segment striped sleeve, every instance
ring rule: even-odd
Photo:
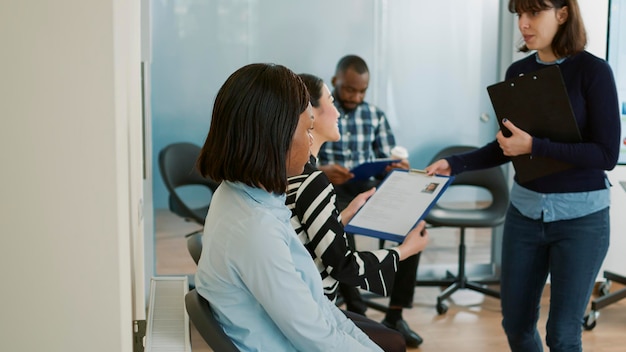
[[[290,178],[287,199],[287,204],[292,212],[291,222],[301,240],[309,251],[322,276],[325,292],[329,299],[334,300],[337,293],[337,281],[356,286],[386,297],[390,292],[398,266],[399,256],[395,250],[383,249],[372,251],[353,252],[349,249],[346,237],[335,202],[336,195],[331,184],[325,175],[317,170],[310,173]]]

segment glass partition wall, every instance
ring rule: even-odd
[[[253,62],[272,62],[282,64],[295,71],[316,74],[330,84],[337,61],[346,54],[362,55],[370,67],[371,77],[366,99],[386,111],[398,143],[408,149],[412,168],[424,168],[437,151],[448,145],[482,145],[494,137],[497,127],[485,87],[499,80],[498,53],[501,0],[475,0],[448,2],[401,0],[288,0],[179,0],[181,1],[151,1],[152,47],[151,78],[152,145],[153,165],[153,198],[156,217],[157,236],[163,235],[164,241],[157,240],[157,274],[165,274],[158,268],[160,244],[179,238],[195,228],[192,222],[172,227],[173,234],[161,234],[163,215],[168,216],[167,194],[158,169],[158,153],[168,144],[188,141],[202,146],[209,126],[213,100],[219,88],[229,74],[241,66]],[[450,247],[451,257],[448,262],[454,268],[457,236],[438,236],[441,247]],[[480,252],[488,263],[491,250],[491,237],[480,235]],[[192,190],[188,194],[190,201],[200,203],[210,195]],[[183,247],[177,256],[187,256]],[[432,259],[441,264],[440,256]]]
[[[612,68],[615,76],[618,92],[622,122],[622,142],[620,151],[619,164],[626,165],[626,1],[622,0],[611,0],[609,8],[609,23],[608,46],[608,61]]]

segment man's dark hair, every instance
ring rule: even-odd
[[[225,181],[240,182],[253,187],[262,187],[269,192],[280,194],[287,190],[287,156],[300,116],[309,106],[309,94],[301,79],[294,73],[284,66],[272,64],[250,64],[235,71],[226,81],[220,89],[215,100],[209,132],[197,161],[197,166],[201,174],[218,182]]]
[[[354,70],[359,74],[368,73],[369,71],[368,67],[365,61],[360,57],[356,55],[347,55],[340,59],[336,67],[335,74],[346,72],[346,70],[350,68]]]

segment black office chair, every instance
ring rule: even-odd
[[[237,352],[239,351],[230,338],[226,334],[219,323],[214,316],[208,301],[198,294],[196,290],[192,289],[185,295],[185,305],[190,319],[198,331],[213,351],[228,352]]]
[[[201,148],[195,144],[183,142],[171,144],[162,149],[159,154],[159,167],[162,178],[169,193],[169,208],[172,212],[189,221],[193,221],[200,225],[204,225],[205,219],[209,206],[210,198],[201,207],[193,207],[185,203],[179,192],[180,187],[197,185],[207,187],[213,193],[217,188],[219,184],[211,179],[203,177],[196,168],[195,164],[200,152]]]
[[[591,302],[591,311],[584,317],[583,326],[585,330],[591,330],[595,328],[600,309],[626,298],[626,287],[612,292],[610,292],[611,281],[617,282],[623,285],[626,285],[626,276],[620,275],[611,271],[604,271],[603,274],[605,280],[598,288],[598,293],[599,297],[595,299]]]
[[[187,248],[190,255],[196,264],[197,265],[199,261],[201,255],[202,249],[202,239],[203,231],[197,231],[187,236]]]
[[[441,280],[417,282],[418,286],[440,286],[444,284],[450,284],[437,298],[437,310],[438,314],[444,314],[449,308],[442,302],[459,289],[470,289],[493,297],[500,298],[500,293],[484,286],[485,284],[496,283],[500,280],[470,281],[466,274],[465,261],[466,257],[465,234],[466,228],[472,228],[495,227],[503,223],[509,203],[509,186],[500,166],[487,169],[464,172],[456,176],[450,187],[459,186],[467,186],[476,187],[486,190],[490,193],[492,200],[490,204],[483,208],[446,208],[439,202],[433,207],[424,220],[433,227],[458,227],[460,231],[460,236],[458,252],[458,270],[456,276],[450,274],[450,278]],[[468,152],[478,148],[467,146],[452,146],[443,149],[434,156],[431,163],[444,157],[456,154]]]
[[[626,287],[624,287],[613,292],[610,292],[611,281],[626,285],[626,276],[618,274],[615,272],[605,270],[603,273],[605,280],[598,288],[598,297],[591,302],[591,311],[584,317],[583,326],[586,330],[592,330],[596,325],[596,324],[600,309],[626,298]],[[619,182],[622,187],[626,192],[626,181],[619,181]]]

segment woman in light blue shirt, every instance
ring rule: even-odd
[[[320,276],[308,252],[296,235],[290,223],[291,212],[285,207],[285,192],[287,188],[287,177],[300,174],[309,159],[313,118],[306,89],[301,80],[291,71],[283,66],[270,64],[252,64],[240,68],[227,79],[216,98],[209,132],[198,160],[198,168],[202,174],[222,183],[213,197],[204,228],[203,249],[196,276],[196,287],[200,295],[208,300],[225,332],[242,351],[382,351],[324,296]]]

